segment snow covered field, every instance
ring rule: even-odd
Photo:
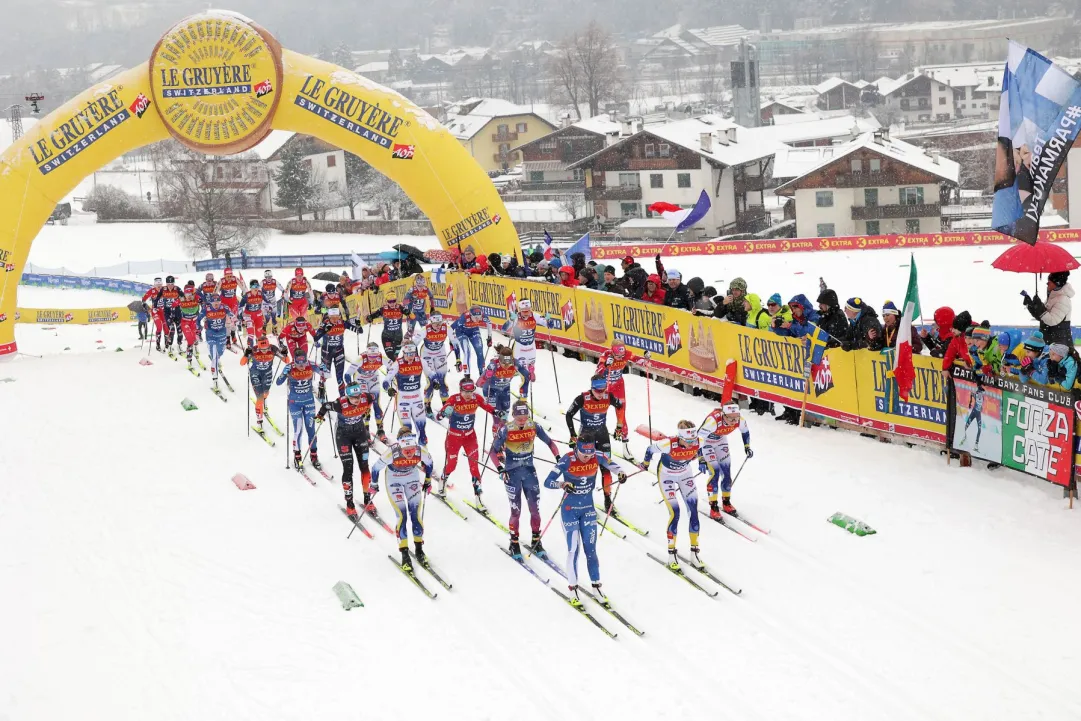
[[[18,306],[22,308],[65,309],[123,307],[133,300],[138,300],[137,296],[101,290],[81,289],[69,289],[20,285],[18,289]]]
[[[0,720],[54,719],[418,719],[821,719],[843,714],[872,720],[1073,719],[1081,716],[1076,680],[1081,630],[1064,617],[1081,593],[1076,553],[1081,544],[1081,517],[1066,510],[1058,488],[1000,469],[947,467],[939,454],[823,429],[802,430],[750,415],[754,454],[737,482],[733,501],[747,516],[773,530],[753,543],[702,518],[702,556],[721,577],[744,590],[710,599],[645,557],[645,550],[663,556],[666,515],[649,473],[631,477],[617,499],[625,515],[650,531],[648,538],[603,536],[598,543],[604,587],[618,608],[647,635],[638,639],[594,607],[619,640],[607,639],[496,549],[507,540],[492,524],[459,503],[467,522],[434,501],[425,514],[427,551],[455,587],[429,602],[386,559],[396,540],[372,524],[375,540],[357,536],[340,513],[341,484],[320,479],[315,489],[286,466],[285,439],[272,449],[248,433],[242,372],[236,355],[226,354],[225,371],[239,391],[223,404],[208,391],[208,375],[197,378],[158,353],[142,368],[135,327],[119,324],[93,327],[17,326],[21,356],[0,366],[0,431],[4,459],[0,490]],[[686,275],[738,268],[753,290],[813,293],[818,273],[796,265],[797,258],[678,259]],[[94,237],[65,245],[44,235],[34,249],[69,267],[115,262],[112,256],[146,257],[145,247],[165,248],[166,239],[123,234],[140,226],[99,226],[125,229],[103,245]],[[938,294],[967,293],[972,310],[994,303],[1011,277],[949,282],[956,250],[917,253],[928,307]],[[890,253],[882,250],[861,258],[821,253],[830,285],[901,296]],[[557,410],[587,386],[591,365],[558,358],[559,402],[551,359],[540,355],[536,403],[562,439],[567,433]],[[653,426],[671,431],[682,417],[699,422],[713,404],[652,383]],[[838,510],[876,527],[878,535],[858,539],[824,520]],[[628,378],[631,426],[646,421],[646,379]],[[340,579],[351,583],[367,606],[345,613],[330,590]],[[490,471],[484,480],[486,502],[505,523],[509,505]],[[319,453],[328,472],[341,476],[328,431],[322,430]],[[544,542],[561,563],[566,549],[557,521]],[[453,477],[455,501],[463,500],[469,484],[464,458]],[[441,466],[443,431],[429,422],[432,453]],[[542,521],[556,509],[559,492],[542,490]],[[271,413],[283,421],[286,401],[280,387],[271,395]],[[258,487],[242,493],[229,480],[241,471]],[[385,518],[394,516],[384,494],[376,500]],[[319,237],[286,239],[328,249]],[[680,548],[687,549],[685,513],[680,522]],[[182,411],[184,396],[196,401],[199,411]],[[635,436],[631,448],[641,457],[645,440]]]

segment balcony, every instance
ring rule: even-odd
[[[492,133],[492,142],[499,143],[516,142],[518,139],[518,132],[513,132],[497,133]]]
[[[762,176],[743,176],[734,179],[733,188],[736,193],[758,192],[765,190],[765,178]]]
[[[638,186],[595,186],[585,189],[585,199],[589,201],[636,201],[642,199],[642,189]]]
[[[886,171],[872,171],[870,172],[848,173],[836,176],[834,181],[837,188],[853,188],[882,187],[899,185],[900,181],[896,174]]]
[[[933,204],[891,205],[865,206],[852,206],[851,211],[852,220],[869,220],[915,218],[941,217],[941,204]]]
[[[521,183],[519,187],[523,191],[536,191],[540,192],[547,191],[575,191],[582,192],[585,188],[584,180],[570,180],[568,181],[532,182]]]
[[[518,152],[508,152],[506,153],[497,153],[493,154],[493,159],[496,163],[503,164],[512,165],[516,163],[518,158]]]

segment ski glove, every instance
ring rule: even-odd
[[[397,390],[395,386],[392,385],[387,388],[387,393],[390,398],[392,398],[397,394]]]
[[[426,494],[430,493],[432,488],[432,481],[430,477],[426,477],[424,481],[422,488],[423,492]]]
[[[628,477],[627,474],[621,471],[617,474],[616,478],[617,482],[621,484],[626,482]]]
[[[378,481],[372,480],[369,486],[369,491],[373,496],[379,492],[379,485]]]
[[[698,470],[699,474],[708,474],[708,464],[704,461],[700,461],[698,465]]]
[[[567,493],[572,493],[575,489],[575,485],[572,481],[566,480],[559,486]]]
[[[639,468],[643,471],[648,471],[649,465],[647,462],[643,461],[637,464],[638,469]]]
[[[455,365],[455,367],[457,372],[461,372],[463,367],[462,364],[461,360],[456,360]]]
[[[745,447],[746,457],[749,458],[753,458],[753,452],[749,444],[745,444],[744,449]]]
[[[487,337],[486,346],[487,348],[491,348],[493,344],[493,341],[491,337]]]

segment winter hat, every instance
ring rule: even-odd
[[[847,300],[845,309],[857,313],[861,312],[867,307],[860,297],[854,297]]]
[[[1053,343],[1048,346],[1048,351],[1057,355],[1061,358],[1064,358],[1069,355],[1069,349],[1065,344],[1057,343]]]
[[[967,330],[971,324],[971,314],[967,311],[962,311],[956,315],[953,321],[952,326],[954,329],[963,332]]]
[[[819,294],[816,300],[817,303],[826,305],[833,308],[837,307],[839,302],[836,292],[831,289],[826,289]]]
[[[565,265],[560,267],[559,272],[574,275],[575,271],[574,267],[569,265]]]
[[[610,273],[614,275],[616,272],[614,267],[609,265],[599,266],[598,269],[601,273]]]
[[[990,341],[992,335],[990,328],[982,326],[976,326],[972,328],[972,336],[974,340],[981,340]]]
[[[672,269],[666,271],[667,277],[669,280],[674,279],[681,280],[682,276],[680,271]]]
[[[695,277],[687,281],[688,288],[693,292],[691,293],[699,294],[703,291],[704,287],[704,281],[699,277]]]
[[[709,298],[715,297],[717,295],[717,291],[715,287],[711,286],[706,286],[703,291],[703,295]]]
[[[630,255],[627,255],[622,261],[622,263],[627,263],[625,264],[631,265],[635,263],[636,262],[634,257]]]
[[[774,293],[769,297],[767,301],[767,305],[770,304],[775,304],[779,306],[782,305],[782,299],[779,293]]]
[[[1058,271],[1048,275],[1048,281],[1056,286],[1056,288],[1060,288],[1067,283],[1069,276],[1069,271]]]
[[[1004,331],[997,335],[997,341],[1000,346],[1004,346],[1008,348],[1008,349],[1012,347],[1010,335],[1009,333]]]
[[[747,288],[747,284],[745,280],[740,277],[736,277],[730,282],[729,291],[736,290],[746,293]]]
[[[1024,341],[1024,349],[1038,352],[1042,351],[1046,344],[1041,331],[1035,331],[1029,338]]]
[[[900,314],[899,310],[893,302],[889,300],[887,300],[884,305],[882,310],[883,316],[890,315],[895,315],[899,316]]]

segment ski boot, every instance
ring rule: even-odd
[[[518,536],[512,534],[510,538],[509,550],[513,559],[521,561],[523,557],[519,542]]]
[[[599,602],[603,605],[608,605],[609,601],[604,593],[601,588],[602,583],[598,582],[594,582],[592,585],[594,594]]]
[[[530,544],[533,554],[542,559],[546,559],[548,556],[547,552],[544,548],[541,541],[541,533],[534,533]]]
[[[667,564],[669,569],[676,571],[680,570],[680,568],[677,557],[677,549],[674,547],[669,547],[668,549],[669,563]]]
[[[318,398],[321,402],[325,402],[327,398],[326,393],[326,388],[325,381],[320,381],[317,392]]]
[[[700,547],[693,544],[690,548],[691,557],[698,566],[704,566],[704,564],[699,557]]]
[[[297,471],[302,470],[302,455],[299,450],[295,450],[293,456],[294,467]]]
[[[481,498],[482,492],[481,481],[479,477],[472,477],[472,484],[474,492],[477,497],[478,501],[482,506]]]
[[[604,509],[606,514],[614,518],[618,517],[619,514],[617,509],[613,506],[611,494],[605,492],[604,497]]]
[[[412,560],[409,554],[409,551],[407,547],[400,549],[401,553],[401,566],[403,570],[411,572],[413,569]]]
[[[321,471],[322,469],[321,465],[318,458],[317,453],[313,450],[310,454],[310,460],[311,464],[317,471]]]
[[[425,566],[428,562],[423,547],[423,542],[419,540],[414,541],[415,547],[414,555],[417,561],[421,566]]]
[[[160,353],[162,352],[161,339],[160,335],[156,337],[155,343],[155,347],[156,351]]]
[[[718,505],[717,501],[711,501],[709,505],[710,505],[710,510],[709,515],[711,519],[718,520],[722,520],[721,511]]]
[[[263,416],[257,417],[256,425],[258,432],[262,433],[264,432],[263,423]]]
[[[435,416],[430,401],[425,401],[424,406],[426,416],[434,420]]]
[[[583,605],[579,597],[578,592],[578,585],[572,585],[568,587],[569,589],[570,604],[575,608],[579,608]]]
[[[723,503],[722,508],[723,512],[730,515],[734,517],[739,517],[736,509],[731,503],[729,498],[724,498],[722,502]]]
[[[355,507],[352,498],[346,500],[346,515],[351,519],[355,521],[358,517],[358,513]]]
[[[372,501],[372,493],[369,491],[365,491],[363,494],[363,505],[366,511],[371,512],[375,511],[374,503]]]
[[[438,480],[438,487],[435,493],[443,497],[446,497],[447,479],[446,474],[441,474]]]

